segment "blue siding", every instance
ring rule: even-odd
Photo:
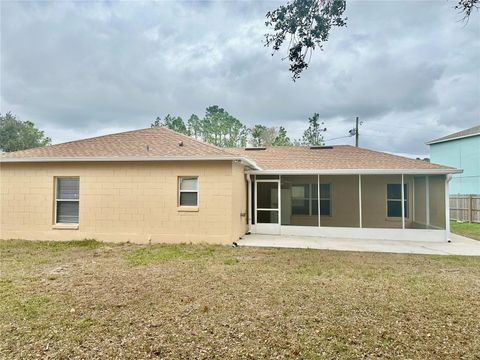
[[[469,137],[430,145],[430,156],[431,162],[463,169],[465,171],[461,174],[454,174],[450,186],[450,194],[480,194],[480,135]]]

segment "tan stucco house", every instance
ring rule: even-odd
[[[163,128],[148,128],[4,154],[0,158],[0,239],[65,240],[92,238],[103,241],[122,242],[189,242],[232,243],[247,233],[305,235],[359,238],[435,240],[446,241],[449,233],[448,184],[451,175],[462,170],[351,146],[239,148],[222,149]]]

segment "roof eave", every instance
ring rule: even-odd
[[[293,170],[283,169],[261,170],[254,170],[249,172],[250,174],[275,175],[386,175],[393,174],[416,175],[438,175],[462,173],[462,169],[447,168],[441,169],[297,169]]]
[[[480,136],[480,133],[473,133],[475,134],[470,134],[456,137],[445,139],[438,139],[429,141],[424,144],[429,145],[440,143],[466,138],[476,136]]]
[[[15,157],[6,157],[0,158],[0,163],[34,163],[43,162],[41,163],[50,162],[97,162],[142,161],[238,161],[250,168],[256,170],[262,170],[254,161],[242,156],[119,156],[117,157]]]

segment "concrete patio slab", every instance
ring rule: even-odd
[[[480,256],[480,241],[475,240],[454,234],[451,234],[451,242],[439,242],[388,240],[356,239],[334,238],[303,236],[271,235],[250,234],[245,236],[236,243],[240,246],[264,247],[283,248],[302,248],[332,250],[347,251],[380,252],[415,254],[448,255]]]

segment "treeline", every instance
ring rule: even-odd
[[[151,127],[165,127],[211,144],[221,147],[270,146],[296,146],[305,145],[316,146],[325,144],[323,135],[326,130],[324,123],[319,121],[319,114],[316,113],[308,119],[308,128],[304,131],[301,139],[290,139],[284,127],[268,127],[261,124],[257,124],[250,128],[245,125],[238,119],[231,115],[224,109],[216,105],[206,107],[205,116],[202,118],[193,113],[185,122],[181,117],[168,114],[162,120],[159,116],[151,125]]]

